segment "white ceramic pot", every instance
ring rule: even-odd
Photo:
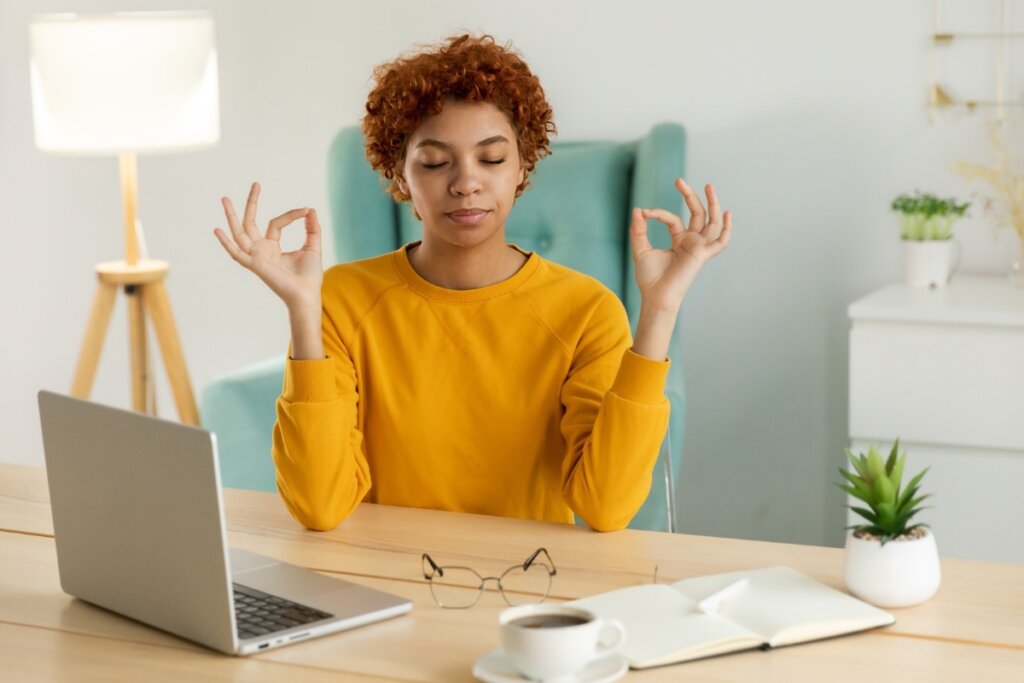
[[[943,287],[947,284],[954,269],[955,243],[951,240],[903,240],[906,282],[913,287]]]
[[[920,603],[931,597],[939,587],[941,576],[939,559],[934,537],[929,530],[925,536],[917,539],[900,541],[890,541],[883,545],[878,541],[859,539],[850,532],[846,542],[844,562],[844,580],[847,587],[855,596],[880,607],[904,607]]]

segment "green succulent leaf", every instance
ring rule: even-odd
[[[868,504],[869,506],[873,504],[873,500],[871,499],[870,494],[864,494],[854,487],[847,485],[838,484],[839,488],[840,488],[850,495]]]
[[[894,487],[888,477],[883,475],[873,481],[873,493],[878,504],[886,503],[895,506],[896,502],[896,492]]]
[[[917,492],[919,487],[917,486],[913,486],[905,489],[897,498],[897,508],[904,508],[908,502],[913,499]]]
[[[878,480],[886,478],[885,465],[880,454],[874,446],[871,446],[868,451],[866,463],[868,474],[865,478],[874,485]]]
[[[905,464],[906,455],[905,453],[898,456],[896,461],[891,469],[889,473],[889,478],[897,492],[897,496],[899,495],[901,482]]]
[[[896,509],[893,503],[884,502],[878,504],[877,508],[878,516],[878,525],[888,533],[892,533],[894,529],[896,521]]]
[[[873,511],[860,507],[850,506],[850,509],[860,515],[874,526],[880,523],[878,517]]]
[[[920,503],[931,496],[931,494],[927,494],[911,500],[904,505],[899,507],[898,511],[902,513],[905,512],[910,513],[918,511],[920,508]]]
[[[871,486],[861,478],[851,474],[847,471],[840,468],[839,471],[842,476],[855,488],[864,496],[869,497],[871,494]],[[872,502],[865,498],[865,502]]]
[[[897,505],[902,506],[905,501],[910,499],[916,492],[921,480],[930,467],[927,467],[911,479],[906,488],[900,495]]]
[[[868,474],[865,460],[863,455],[859,456],[856,456],[847,449],[846,453],[851,463],[858,474],[861,478],[867,480],[868,478]]]
[[[896,464],[898,452],[899,439],[897,438],[894,443],[887,460],[885,468],[886,474],[891,477],[893,469]],[[898,484],[898,480],[894,483]]]

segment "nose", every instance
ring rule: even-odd
[[[455,170],[455,174],[449,187],[451,195],[458,196],[468,196],[479,192],[482,187],[478,171],[473,164],[460,164]]]

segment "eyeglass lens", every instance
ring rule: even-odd
[[[441,607],[468,607],[474,605],[479,599],[483,586],[482,577],[476,572],[468,568],[447,566],[442,568],[443,572],[435,572],[430,581],[430,587],[435,600]]]
[[[550,567],[541,561],[533,561],[525,571],[521,564],[510,568],[500,577],[500,588],[507,602],[512,605],[528,604],[543,601],[549,592],[551,581]]]

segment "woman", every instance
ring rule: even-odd
[[[712,186],[706,186],[708,210],[681,178],[675,181],[692,215],[688,228],[673,213],[659,209],[633,209],[629,231],[642,305],[634,340],[622,302],[599,282],[505,242],[505,220],[555,130],[541,84],[518,55],[488,37],[459,36],[440,46],[378,67],[363,123],[368,157],[397,201],[410,201],[423,225],[422,238],[391,253],[321,271],[320,227],[315,209],[295,209],[271,220],[264,235],[255,227],[259,185],[253,184],[240,222],[228,197],[222,199],[231,233],[214,232],[231,257],[261,278],[288,307],[292,337],[272,445],[278,488],[291,514],[309,529],[332,529],[362,501],[569,522],[575,513],[597,531],[624,528],[645,500],[670,410],[663,388],[669,364],[666,356],[680,303],[702,265],[728,245],[732,215],[721,210]],[[303,218],[307,237],[301,250],[282,254],[279,241],[282,229]],[[653,249],[646,236],[646,220],[664,222],[673,238],[670,250]]]

